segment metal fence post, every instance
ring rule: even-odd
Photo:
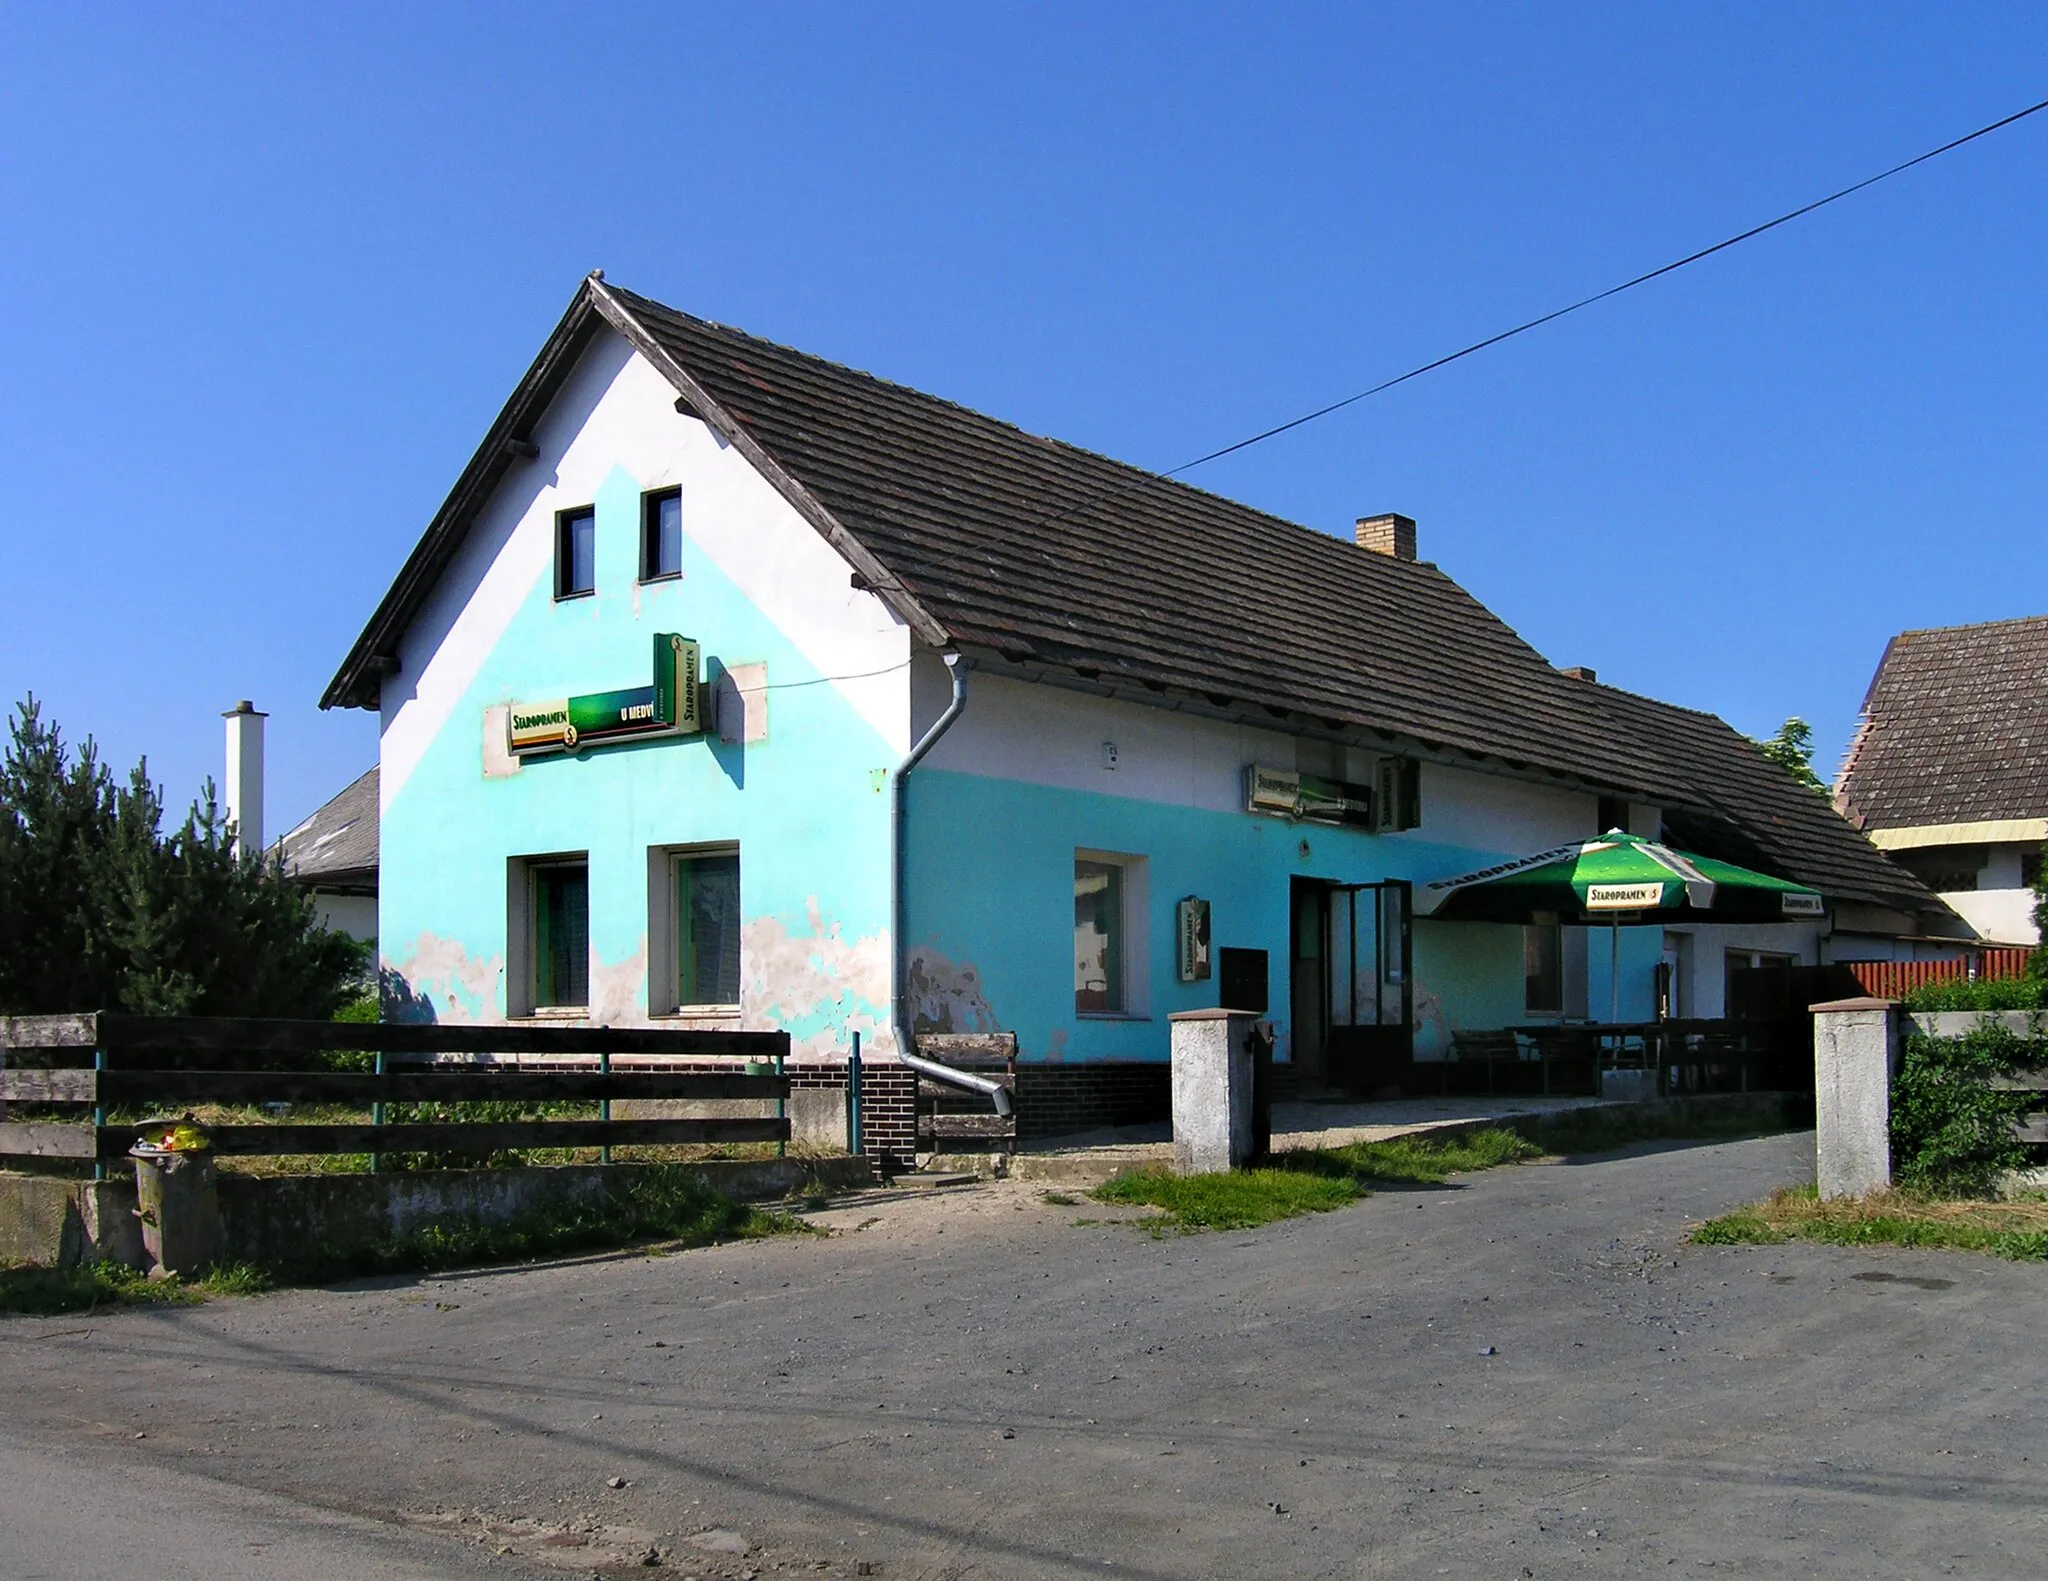
[[[855,1029],[852,1034],[852,1044],[847,1069],[847,1152],[856,1159],[862,1155],[862,1071],[861,1032]]]
[[[777,1138],[777,1158],[784,1158],[787,1153],[787,1086],[781,1086],[777,1100],[777,1115],[783,1134]],[[778,1050],[775,1061],[775,1071],[779,1083],[786,1082],[785,1052]]]
[[[608,1126],[611,1119],[611,1101],[608,1095],[600,1099],[600,1119]],[[607,1077],[611,1074],[611,1053],[607,1051],[600,1054],[600,1074]],[[600,1163],[607,1165],[612,1164],[612,1149],[608,1141],[600,1149]]]
[[[106,1112],[104,1105],[100,1101],[100,1086],[96,1075],[107,1070],[107,1055],[104,1047],[96,1047],[94,1053],[94,1070],[96,1074],[92,1119],[94,1142],[93,1178],[97,1181],[107,1179],[106,1161],[98,1154],[99,1130],[105,1124]]]
[[[379,1078],[377,1090],[379,1095],[372,1105],[372,1125],[378,1127],[385,1125],[385,1105],[382,1099],[384,1084],[382,1080],[386,1071],[386,1057],[384,1051],[376,1051],[374,1058],[374,1073]],[[370,1172],[375,1173],[381,1170],[381,1154],[373,1151],[370,1157]]]

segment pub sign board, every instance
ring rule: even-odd
[[[698,643],[674,633],[656,633],[653,639],[653,679],[651,685],[553,699],[512,701],[508,709],[508,745],[512,754],[523,757],[578,749],[584,746],[652,737],[698,735],[704,731]]]

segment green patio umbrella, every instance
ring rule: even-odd
[[[1609,920],[1612,931],[1612,951],[1618,968],[1618,928],[1623,922],[1646,923],[1686,915],[1717,921],[1791,921],[1823,915],[1824,897],[1810,888],[1719,860],[1678,851],[1658,842],[1617,831],[1418,887],[1415,897],[1416,914],[1435,919],[1527,923],[1540,914],[1581,921]],[[1618,969],[1610,1018],[1618,1021]]]

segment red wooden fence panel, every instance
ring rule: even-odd
[[[2030,952],[2023,948],[1992,948],[1979,953],[1974,974],[1969,960],[1925,961],[1860,961],[1840,963],[1857,978],[1865,993],[1878,998],[1902,999],[1908,991],[1935,983],[1969,980],[1973,976],[1979,980],[2007,980],[2025,977]]]

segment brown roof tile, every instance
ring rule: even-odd
[[[1864,702],[1862,721],[1836,787],[1838,803],[1867,830],[2048,816],[2048,616],[1904,632],[1889,643]]]

